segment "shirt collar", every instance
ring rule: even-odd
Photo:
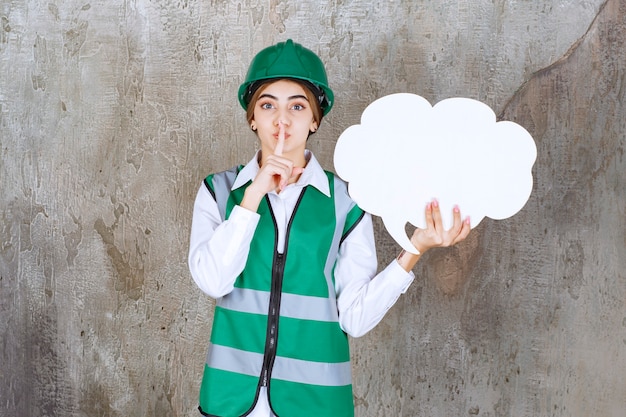
[[[322,193],[330,198],[330,192],[328,178],[323,169],[311,151],[305,149],[305,158],[308,162],[303,172],[295,185],[302,187],[310,185],[316,188]],[[232,187],[232,190],[239,188],[255,178],[259,170],[260,149],[255,155],[243,168],[239,173]]]

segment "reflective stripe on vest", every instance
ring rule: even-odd
[[[351,366],[350,361],[338,363],[319,363],[288,358],[277,357],[272,372],[272,378],[312,385],[331,386],[343,386],[351,384]],[[261,367],[257,365],[261,363],[264,355],[218,345],[210,344],[209,355],[216,355],[220,360],[212,366],[217,369],[248,375],[256,377],[261,373]],[[211,358],[207,358],[207,363],[212,362]]]
[[[339,320],[331,311],[324,310],[328,300],[320,297],[312,297],[293,294],[283,293],[281,301],[280,314],[283,317],[330,322]],[[270,292],[239,288],[235,288],[228,297],[224,297],[218,300],[218,305],[223,308],[243,312],[254,314],[266,314],[268,309]]]
[[[350,364],[347,335],[339,327],[333,273],[340,244],[345,237],[360,220],[363,213],[348,196],[346,184],[331,173],[327,173],[331,195],[330,199],[311,186],[305,187],[295,208],[287,230],[284,256],[275,251],[276,228],[268,198],[264,199],[258,210],[261,217],[251,245],[249,259],[232,292],[217,301],[210,346],[200,397],[201,410],[208,415],[233,417],[243,415],[255,405],[260,385],[267,384],[272,409],[279,417],[295,415],[302,417],[332,415],[338,417],[353,417]],[[240,202],[247,185],[231,191],[239,167],[206,178],[205,182],[216,201],[223,219],[227,219],[233,207]]]

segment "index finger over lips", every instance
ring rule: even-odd
[[[285,137],[285,130],[284,125],[282,121],[279,121],[279,129],[278,140],[274,151],[274,155],[278,156],[282,156],[283,151],[284,147]]]

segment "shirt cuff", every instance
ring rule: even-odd
[[[395,259],[384,269],[385,280],[386,284],[398,289],[399,292],[403,294],[407,291],[410,285],[416,277],[412,271],[407,272]]]
[[[261,216],[256,212],[242,207],[243,206],[236,205],[231,212],[229,220],[239,223],[249,223],[253,225],[253,228],[255,228]]]
[[[231,238],[227,247],[226,248],[223,261],[226,266],[231,265],[241,252],[245,242],[249,243],[253,236],[261,216],[257,213],[237,205],[236,204],[231,212],[228,220],[230,228]]]

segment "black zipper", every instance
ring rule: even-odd
[[[272,273],[272,280],[269,304],[268,319],[264,362],[261,385],[267,387],[269,384],[269,379],[271,371],[276,355],[278,331],[278,321],[279,317],[284,267],[284,263],[285,255],[275,251],[274,258],[274,265]]]
[[[273,262],[269,305],[268,312],[268,321],[266,335],[266,340],[263,366],[260,377],[260,385],[269,388],[269,384],[277,350],[279,316],[282,293],[282,287],[284,275],[285,261],[287,254],[289,236],[294,217],[305,192],[308,187],[304,187],[295,206],[287,227],[285,237],[285,245],[283,253],[279,253],[278,248],[278,231],[274,214],[268,196],[266,196],[268,205],[275,229],[274,257]]]

